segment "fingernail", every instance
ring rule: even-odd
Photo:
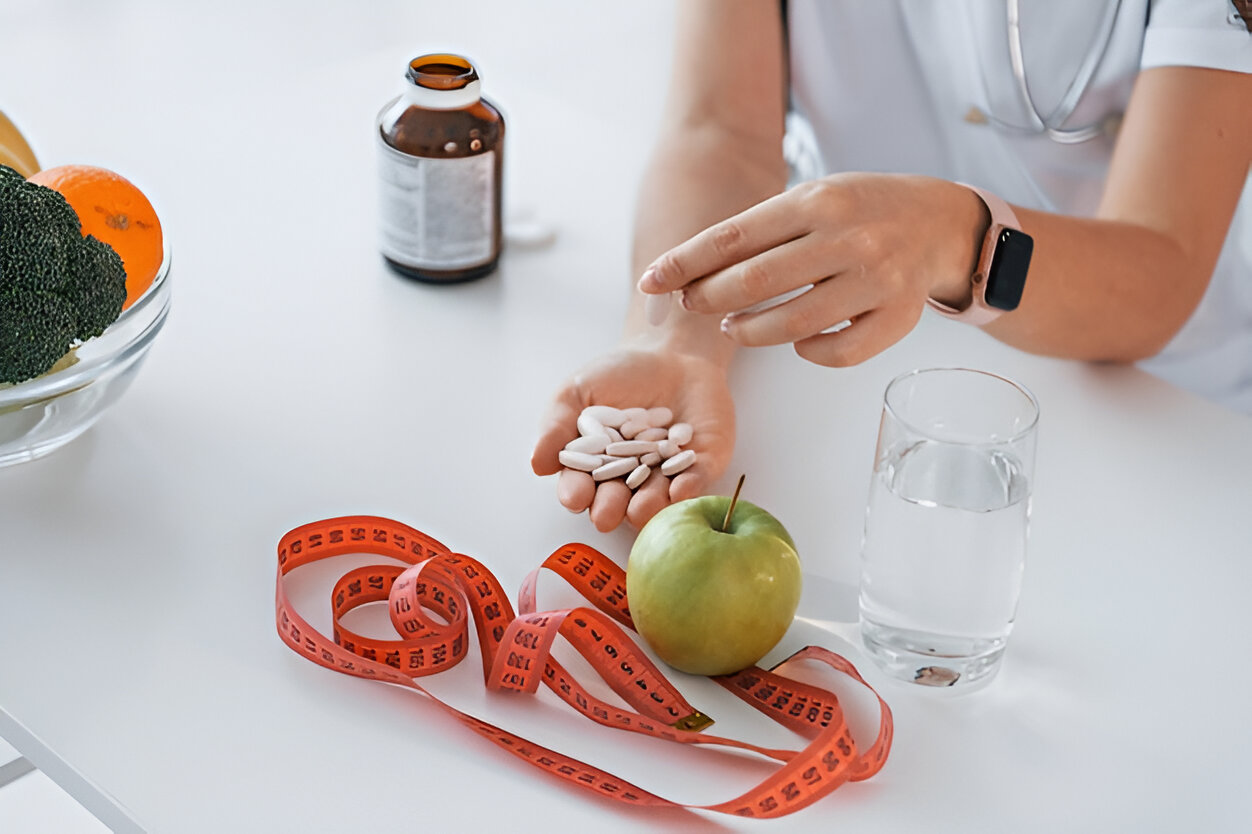
[[[637,284],[637,288],[642,292],[649,292],[658,288],[659,280],[655,269],[650,266],[643,273]]]
[[[683,308],[688,311],[692,311],[693,309],[691,305],[686,292],[679,292],[679,297],[680,303]]]

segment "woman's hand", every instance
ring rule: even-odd
[[[722,330],[744,347],[793,343],[799,356],[821,365],[844,366],[859,363],[895,343],[915,327],[929,295],[962,308],[970,298],[970,282],[989,220],[984,204],[971,190],[957,184],[929,177],[882,174],[841,174],[802,184],[709,228],[659,257],[645,272],[638,285],[644,294],[681,290],[682,305],[692,312],[723,315]],[[808,286],[808,290],[775,306],[753,312],[747,309]],[[848,320],[853,324],[835,332],[825,332]]]
[[[602,533],[614,529],[625,519],[638,529],[667,504],[702,494],[728,465],[734,446],[734,408],[723,367],[710,360],[689,354],[643,349],[621,349],[598,359],[573,376],[557,394],[532,455],[532,469],[541,476],[559,473],[558,498],[569,511],[580,512],[589,508],[592,522]],[[563,472],[557,454],[579,434],[575,424],[582,409],[594,404],[622,407],[670,407],[676,422],[686,422],[693,426],[693,438],[686,448],[696,451],[697,462],[671,480],[655,468],[648,480],[633,493],[620,478],[593,484],[580,473]]]

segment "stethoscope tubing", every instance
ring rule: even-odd
[[[1093,78],[1110,46],[1122,0],[1116,0],[1108,6],[1099,40],[1101,46],[1096,50],[1089,49],[1083,63],[1056,109],[1046,118],[1039,112],[1030,90],[1025,67],[1022,43],[1019,0],[1006,0],[1007,36],[1011,68],[1018,91],[1034,123],[1033,127],[1023,127],[1002,121],[989,113],[984,114],[988,121],[1000,129],[1029,133],[1041,133],[1059,144],[1076,144],[1088,141],[1107,132],[1108,119],[1082,127],[1070,128],[1059,127],[1073,112]]]

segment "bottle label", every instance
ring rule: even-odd
[[[397,151],[380,138],[379,162],[381,250],[386,257],[404,265],[421,269],[454,270],[480,265],[492,259],[496,235],[495,150],[464,158],[438,159],[419,157]]]

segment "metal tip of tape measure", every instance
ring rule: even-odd
[[[699,732],[714,724],[714,719],[697,710],[685,717],[678,720],[671,725],[674,729],[693,732]]]

